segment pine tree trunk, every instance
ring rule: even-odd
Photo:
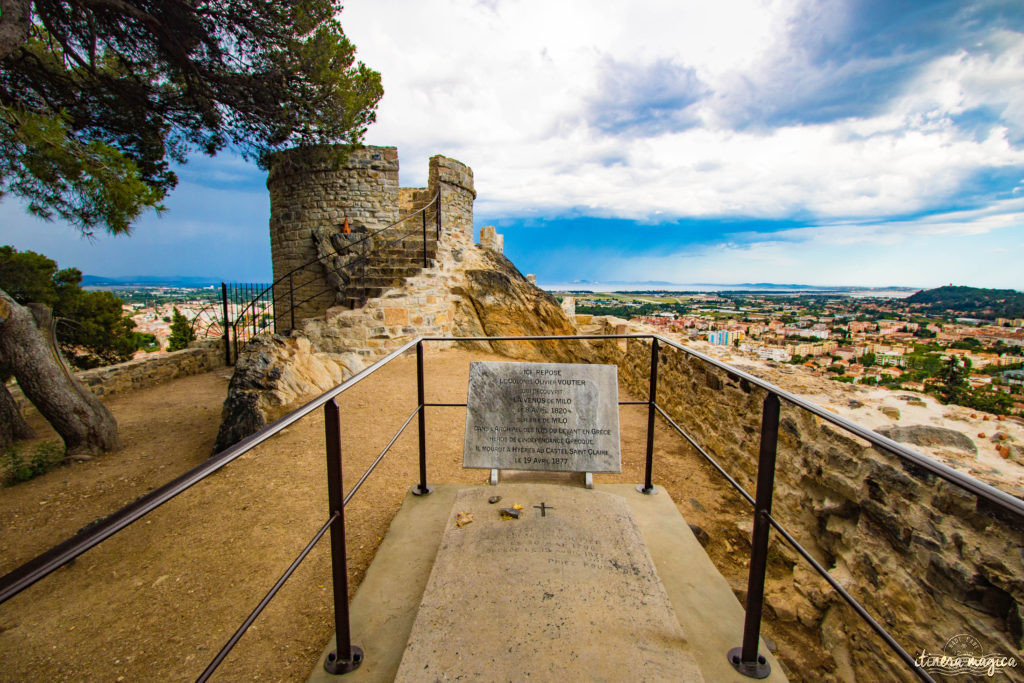
[[[20,305],[0,288],[0,364],[10,369],[27,399],[31,401],[63,439],[68,455],[89,455],[118,448],[119,444],[116,421],[102,404],[69,370],[60,356],[52,332],[53,319],[49,308],[38,304]]]
[[[14,400],[4,382],[0,381],[0,448],[4,448],[15,441],[24,439],[33,438],[35,434],[22,417]],[[0,370],[0,380],[6,374]]]

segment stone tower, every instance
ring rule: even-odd
[[[382,228],[399,219],[399,164],[396,147],[367,146],[354,151],[340,162],[321,147],[294,148],[277,153],[271,159],[267,184],[270,196],[270,239],[275,283],[291,273],[291,291],[287,279],[275,288],[275,310],[281,312],[292,309],[290,299],[294,302],[295,320],[323,315],[327,309],[335,304],[335,293],[329,290],[322,265],[314,262],[318,256],[312,233],[318,227],[340,231],[345,219],[371,230]],[[278,330],[285,329],[290,326],[278,320]]]
[[[433,197],[440,187],[441,193],[443,236],[454,241],[456,245],[471,246],[473,239],[473,205],[476,197],[472,169],[467,165],[447,157],[437,155],[430,158],[429,163],[428,182],[429,198]]]
[[[441,245],[447,248],[469,247],[473,242],[473,203],[476,197],[472,170],[461,162],[439,155],[429,159],[428,188],[399,188],[397,148],[368,146],[356,150],[340,161],[322,147],[294,148],[271,156],[267,183],[270,195],[270,234],[274,280],[286,279],[275,287],[275,309],[278,331],[290,328],[290,312],[294,303],[295,321],[324,315],[328,308],[337,305],[336,291],[328,285],[323,266],[316,261],[318,254],[313,234],[315,230],[341,231],[345,218],[357,230],[379,230],[426,205],[440,189],[442,217]],[[432,208],[427,211],[428,226],[434,226],[435,214]]]

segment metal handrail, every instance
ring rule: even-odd
[[[361,381],[414,346],[415,340],[406,344],[329,391],[213,456],[201,464],[140,498],[63,542],[53,547],[0,578],[0,604],[6,601],[146,515],[244,454],[322,406],[330,400]]]
[[[427,403],[423,395],[423,342],[484,341],[554,341],[632,339],[652,341],[651,384],[647,402],[628,401],[623,404],[649,404],[650,414],[658,413],[704,457],[755,507],[755,528],[751,554],[744,645],[730,652],[730,659],[739,671],[754,676],[756,667],[767,667],[765,659],[757,653],[769,528],[773,528],[798,552],[917,675],[927,681],[933,680],[887,632],[770,513],[780,399],[785,400],[939,477],[1020,518],[1024,518],[1024,502],[823,409],[772,384],[654,333],[613,335],[446,337],[416,337],[344,382],[214,456],[207,461],[85,529],[0,578],[0,605],[92,548],[320,407],[327,411],[328,486],[331,509],[330,517],[199,677],[201,681],[209,677],[329,528],[332,536],[332,564],[335,583],[335,617],[339,648],[326,667],[336,674],[358,667],[363,653],[349,641],[344,538],[344,508],[417,415],[420,434],[420,480],[412,492],[421,496],[431,492],[426,483],[425,408],[461,406],[465,404]],[[656,403],[658,343],[668,345],[767,391],[763,416],[756,500]],[[336,434],[332,441],[331,428],[340,429],[336,397],[414,347],[417,351],[418,405],[347,495],[341,489],[341,453]],[[651,477],[654,423],[649,423],[644,493],[652,493]]]
[[[1024,501],[968,475],[936,461],[904,445],[824,409],[763,379],[732,367],[718,360],[657,334],[634,333],[618,335],[529,336],[459,337],[424,337],[422,341],[544,341],[567,340],[626,339],[652,339],[672,347],[748,382],[861,438],[882,449],[978,496],[1017,516],[1024,518]]]
[[[802,409],[869,442],[874,446],[882,449],[978,496],[1019,517],[1024,518],[1024,501],[928,457],[904,445],[824,409],[815,404],[763,380],[659,335],[650,335],[662,342],[757,386]]]

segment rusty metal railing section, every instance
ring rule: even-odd
[[[725,654],[739,673],[756,679],[770,675],[770,664],[758,651],[770,535],[772,528],[843,598],[915,675],[926,681],[934,681],[845,588],[771,515],[781,402],[785,402],[808,412],[972,494],[1007,513],[1016,521],[1024,520],[1023,501],[834,414],[758,378],[663,337],[649,334],[597,335],[500,337],[421,337],[412,340],[348,380],[214,456],[207,461],[85,529],[0,578],[0,604],[8,600],[308,415],[323,407],[325,419],[325,445],[328,498],[327,519],[196,680],[204,681],[209,678],[318,542],[330,531],[336,649],[326,659],[325,670],[338,675],[357,669],[363,661],[363,650],[351,643],[345,537],[345,508],[415,417],[418,421],[418,453],[419,479],[411,491],[417,495],[429,495],[433,489],[427,483],[426,408],[466,407],[465,403],[425,403],[423,344],[434,342],[612,340],[651,340],[650,381],[647,401],[619,401],[620,405],[648,405],[648,422],[644,484],[637,488],[643,495],[657,492],[653,482],[654,427],[656,414],[693,446],[753,508],[753,528],[742,644]],[[755,496],[751,495],[700,445],[657,403],[658,364],[661,344],[673,348],[766,391],[762,409]],[[417,406],[350,490],[344,493],[338,396],[415,347],[417,360]]]

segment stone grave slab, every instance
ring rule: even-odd
[[[541,484],[522,484],[460,490],[452,509],[395,681],[475,680],[703,680],[629,508],[619,496],[594,491]],[[499,510],[521,504],[520,519],[503,519]],[[488,498],[500,494],[501,501],[490,505]],[[460,525],[469,513],[473,521]]]
[[[512,470],[538,470],[576,472],[621,472],[617,384],[617,366],[610,365],[498,362],[473,361],[470,370],[463,467]]]

